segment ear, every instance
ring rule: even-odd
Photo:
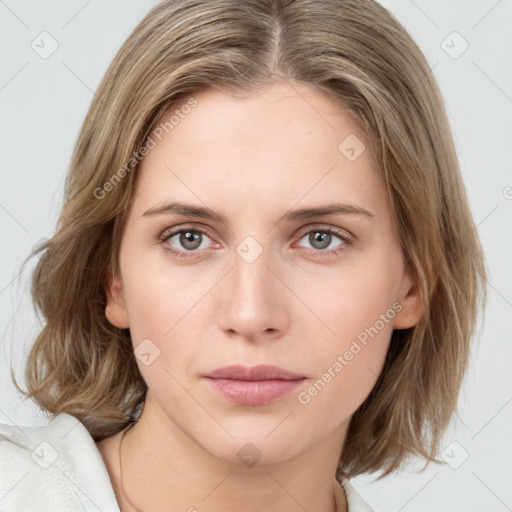
[[[403,308],[398,312],[394,318],[393,327],[396,329],[406,329],[414,326],[421,318],[425,309],[420,296],[418,281],[415,273],[410,268],[408,264],[402,280],[398,301]]]
[[[129,328],[129,323],[128,316],[124,300],[122,284],[120,277],[114,276],[111,270],[109,270],[107,276],[106,294],[107,298],[107,303],[105,311],[107,320],[113,325],[119,328]]]

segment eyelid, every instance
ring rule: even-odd
[[[211,238],[213,238],[209,230],[206,226],[199,224],[185,224],[166,228],[157,238],[161,241],[166,239],[188,229],[188,230],[200,232],[207,235]]]
[[[339,227],[328,224],[322,223],[316,223],[314,224],[310,224],[301,228],[298,232],[301,237],[308,233],[308,232],[316,230],[321,231],[328,231],[353,242],[357,241],[357,237],[347,230]]]
[[[348,230],[327,224],[323,223],[314,223],[300,228],[294,236],[302,236],[315,229],[322,230],[326,230],[343,235],[347,238],[355,241],[358,238]],[[202,224],[193,223],[189,224],[175,226],[166,228],[157,238],[161,241],[173,235],[187,229],[201,231],[202,232],[212,238],[213,238],[207,226]]]
[[[333,225],[318,223],[302,226],[294,236],[294,238],[298,238],[297,243],[307,234],[316,230],[321,231],[328,232],[338,237],[346,245],[351,245],[357,241],[357,237],[345,229]],[[169,239],[182,232],[188,230],[203,233],[211,239],[214,239],[206,226],[199,223],[190,223],[166,228],[158,237],[158,241],[163,244]],[[179,253],[189,256],[194,256],[208,249],[189,251],[185,251],[173,248],[172,252]],[[320,254],[325,253],[326,257],[333,251],[336,253],[337,249],[326,251],[304,248],[304,249],[316,252]],[[171,251],[168,247],[166,250]]]

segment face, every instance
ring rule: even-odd
[[[145,156],[138,170],[137,186],[125,227],[120,250],[120,274],[109,283],[107,317],[118,327],[129,327],[140,371],[148,386],[152,407],[143,411],[179,428],[210,454],[234,461],[241,446],[251,441],[266,461],[285,460],[331,438],[340,443],[351,416],[372,390],[383,364],[393,329],[414,326],[422,313],[415,283],[406,271],[385,188],[375,170],[367,140],[347,112],[313,89],[280,82],[241,100],[210,89],[195,96],[195,107],[181,109],[179,119]],[[233,364],[278,366],[303,377],[289,392],[256,404],[238,403],[216,390],[204,375],[218,368]],[[214,213],[208,217],[165,206],[178,203]],[[334,205],[346,205],[337,211],[311,212]],[[163,123],[180,107],[175,107],[163,116]]]

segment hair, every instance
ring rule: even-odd
[[[66,177],[63,206],[54,235],[28,257],[41,253],[30,281],[33,306],[44,315],[45,324],[30,351],[25,371],[27,392],[17,388],[51,414],[66,412],[80,418],[96,442],[119,431],[132,422],[145,401],[147,386],[136,365],[129,329],[115,328],[105,316],[108,273],[117,274],[121,235],[135,187],[136,169],[144,144],[167,109],[209,88],[240,97],[263,89],[266,84],[280,80],[306,85],[324,94],[352,114],[369,141],[390,200],[393,219],[406,263],[416,278],[425,313],[414,327],[393,331],[384,367],[372,391],[352,416],[335,477],[339,479],[380,470],[384,476],[401,468],[407,457],[415,455],[436,463],[440,440],[456,409],[459,391],[466,371],[480,302],[486,304],[486,273],[484,257],[468,202],[442,96],[425,57],[410,35],[390,12],[373,0],[177,0],[160,2],[142,20],[121,47],[99,85],[79,133]]]

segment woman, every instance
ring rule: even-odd
[[[441,95],[422,52],[395,18],[373,0],[278,1],[183,0],[162,2],[145,17],[119,51],[99,87],[77,141],[66,184],[65,201],[56,233],[44,246],[33,279],[33,299],[47,320],[31,351],[27,367],[27,395],[55,417],[48,427],[0,427],[2,463],[10,472],[1,485],[2,510],[210,510],[358,512],[372,510],[357,494],[348,479],[367,472],[392,473],[413,454],[435,462],[440,439],[454,411],[485,280],[483,255],[467,201]]]

